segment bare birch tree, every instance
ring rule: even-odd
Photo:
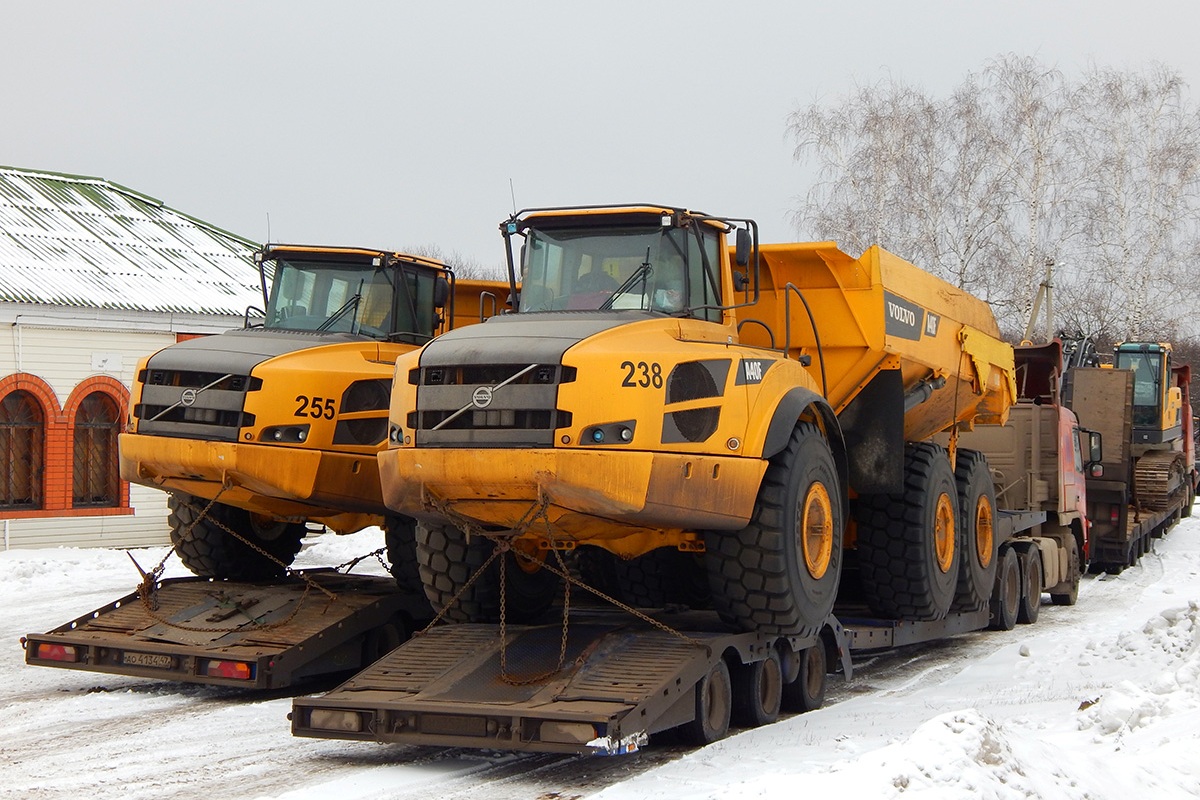
[[[1092,301],[1102,303],[1103,317],[1130,339],[1142,339],[1173,326],[1170,321],[1195,301],[1181,307],[1179,290],[1183,268],[1193,260],[1188,248],[1196,233],[1200,164],[1200,118],[1182,102],[1183,81],[1177,73],[1160,66],[1145,75],[1094,68],[1083,81],[1075,104],[1079,122],[1088,135],[1077,137],[1080,161],[1088,165],[1088,181],[1076,222],[1086,237],[1078,277],[1083,284],[1105,286],[1110,290]]]
[[[878,243],[991,303],[1005,333],[1016,338],[1024,329],[1038,288],[1049,265],[1061,324],[1122,338],[1142,338],[1157,330],[1193,335],[1196,328],[1179,329],[1180,301],[1194,297],[1200,181],[1200,122],[1183,100],[1179,74],[1160,66],[1144,74],[1092,68],[1075,83],[1031,58],[1008,56],[989,63],[980,73],[969,75],[949,97],[939,100],[894,80],[859,89],[835,105],[812,104],[789,117],[788,128],[796,143],[795,158],[817,162],[820,176],[793,217],[798,229],[813,237],[837,239],[848,251]]]

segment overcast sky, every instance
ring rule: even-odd
[[[941,95],[1000,54],[1030,55],[1073,76],[1090,63],[1138,71],[1157,61],[1181,71],[1193,102],[1200,96],[1200,3],[1195,0],[990,0],[844,0],[834,3],[599,0],[595,2],[377,2],[294,0],[0,0],[0,165],[102,177],[157,198],[174,208],[261,243],[271,241],[395,248],[436,246],[488,265],[502,263],[498,223],[516,206],[645,202],[676,204],[722,215],[755,218],[766,241],[810,238],[790,224],[790,213],[806,190],[807,168],[794,162],[785,124],[789,113],[814,101],[839,98],[854,86],[892,76]]]

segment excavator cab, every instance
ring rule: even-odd
[[[1169,343],[1146,342],[1124,342],[1115,348],[1114,368],[1132,370],[1134,375],[1132,424],[1134,444],[1160,444],[1177,440],[1182,436],[1182,400],[1181,391],[1171,378],[1171,347]]]

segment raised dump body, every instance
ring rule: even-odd
[[[881,371],[898,370],[906,396],[929,385],[930,397],[906,410],[903,440],[920,441],[959,422],[1002,424],[1015,397],[1012,348],[1003,341],[989,305],[876,245],[856,260],[831,242],[765,244],[761,248],[761,295],[757,304],[738,311],[743,342],[785,348],[791,357],[810,356],[813,374],[823,387],[823,395],[840,415]],[[769,327],[775,342],[764,331]]]

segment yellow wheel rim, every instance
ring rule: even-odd
[[[975,544],[977,557],[980,565],[986,568],[990,566],[993,556],[994,540],[993,521],[993,511],[991,503],[987,496],[981,496],[976,504],[975,515]]]
[[[831,563],[834,534],[832,505],[828,491],[822,483],[814,482],[808,489],[802,505],[799,530],[800,543],[807,571],[815,579],[823,578]]]
[[[527,557],[522,557],[514,555],[514,559],[521,571],[527,574],[537,573],[542,567],[546,560],[548,551],[539,548],[537,540],[519,539],[514,541],[512,547],[514,551],[519,551]]]
[[[934,527],[934,537],[935,555],[938,568],[944,573],[948,573],[953,563],[955,544],[955,533],[954,512],[952,500],[947,493],[938,494],[935,514]]]

